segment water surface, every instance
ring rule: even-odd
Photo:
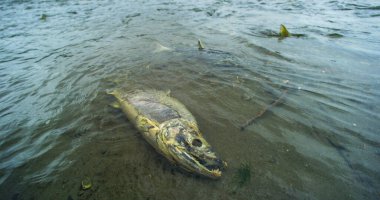
[[[3,1],[0,6],[0,193],[3,199],[377,199],[380,195],[380,138],[379,134],[380,70],[380,29],[378,22],[380,15],[380,4],[376,1],[251,1],[115,1]],[[189,174],[170,164],[147,144],[121,112],[109,106],[113,99],[105,93],[112,88],[170,90],[173,97],[179,99],[194,114],[205,137],[229,166],[220,180],[211,180]],[[279,104],[271,108],[244,130],[240,129],[243,124],[272,103],[283,96]],[[277,35],[281,23],[294,35],[280,40]],[[88,191],[80,191],[81,180],[90,178],[94,186]],[[248,169],[251,178],[241,183],[240,169]],[[202,39],[206,47],[203,51],[198,51],[197,39]]]

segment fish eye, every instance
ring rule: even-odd
[[[202,145],[202,144],[201,140],[197,139],[195,139],[192,141],[192,145],[197,147],[201,147]]]

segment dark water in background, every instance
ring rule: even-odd
[[[360,1],[233,1],[130,1],[1,1],[0,9],[0,199],[251,199],[380,199],[380,107],[380,67],[380,3],[372,0]],[[229,165],[222,179],[215,181],[193,176],[172,166],[152,149],[139,135],[122,113],[108,106],[112,101],[105,90],[116,88],[141,88],[170,89],[172,95],[184,103],[195,116],[206,138]],[[239,127],[280,96],[287,90],[283,103],[273,108],[241,133]],[[285,24],[294,36],[280,41],[276,35],[281,24]],[[251,173],[250,181],[239,183],[239,170],[247,164]],[[81,180],[90,178],[94,186],[90,191],[80,191]],[[197,51],[197,39],[204,41],[207,50]],[[169,47],[171,51],[160,51],[160,44]],[[43,13],[47,19],[40,19]]]

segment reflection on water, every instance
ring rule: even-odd
[[[278,1],[240,1],[171,2],[141,1],[137,2],[113,1],[72,2],[68,1],[5,1],[0,6],[0,152],[0,194],[6,199],[49,199],[53,197],[71,199],[293,199],[379,199],[380,138],[378,132],[380,88],[379,52],[380,48],[378,19],[380,11],[378,2],[369,0],[359,3],[355,1]],[[215,181],[193,176],[171,165],[148,145],[120,112],[107,105],[113,102],[105,91],[113,88],[171,90],[171,94],[185,104],[195,116],[206,139],[230,165],[222,179]],[[287,91],[280,103],[268,110],[242,132],[239,127],[263,110],[282,95]],[[294,36],[280,40],[276,37],[280,24],[284,24]],[[79,190],[82,179],[91,179],[93,187],[85,191]],[[206,47],[202,52],[197,49],[197,39],[204,41]]]

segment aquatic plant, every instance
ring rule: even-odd
[[[251,167],[249,163],[242,163],[238,169],[235,174],[235,180],[237,184],[237,186],[241,187],[246,184],[250,182],[251,178]]]

